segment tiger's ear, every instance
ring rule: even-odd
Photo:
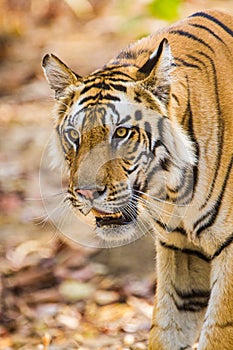
[[[57,98],[61,97],[64,91],[68,86],[77,84],[77,82],[82,78],[75,73],[58,58],[54,55],[52,54],[48,54],[44,56],[42,63],[43,70],[51,88],[55,91],[55,97]]]
[[[170,45],[165,37],[160,43],[157,49],[151,54],[149,58],[142,67],[138,69],[137,76],[137,80],[156,95],[164,102],[167,103],[168,97],[170,90],[170,82],[171,84],[170,74],[173,69],[174,64],[174,60],[171,52]]]

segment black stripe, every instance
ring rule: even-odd
[[[154,145],[152,151],[153,154],[155,154],[156,148],[161,147],[159,146],[164,146],[162,142],[160,142],[162,141],[158,139],[158,141],[157,139]]]
[[[169,156],[171,156],[171,153],[170,152],[164,143],[159,139],[157,140],[156,141],[153,147],[152,152],[155,156],[156,154],[156,148],[160,147],[160,146],[165,148],[166,151]]]
[[[165,247],[163,248],[171,249],[171,250],[180,252],[185,254],[192,255],[193,255],[205,261],[209,262],[211,259],[200,252],[195,250],[184,248],[179,248],[173,245],[170,245],[164,242],[160,241],[161,246]]]
[[[152,54],[152,51],[147,49],[140,49],[137,51],[131,51],[133,50],[129,51],[130,50],[126,51],[121,51],[116,58],[119,59],[135,59],[139,56],[145,53],[149,55],[148,56]]]
[[[135,142],[133,149],[131,150],[131,154],[136,152],[138,149],[140,145],[140,141],[141,137],[140,132],[138,129],[139,128],[134,127],[134,130],[133,128],[129,137],[129,139],[133,138],[135,135],[138,136],[137,140],[133,140],[133,142]],[[141,158],[140,157],[136,159],[138,160],[137,161]],[[145,154],[146,154],[146,152],[142,152]]]
[[[193,199],[195,193],[198,180],[199,174],[198,165],[194,165],[196,166],[193,166],[193,191],[191,200],[192,199]],[[199,149],[195,148],[197,149],[196,154],[199,154]],[[196,143],[196,147],[198,146]]]
[[[95,88],[97,89],[101,89],[110,90],[110,86],[103,82],[98,82],[100,83],[92,83],[90,86],[89,84],[84,87],[80,94],[81,95],[87,92],[91,89]]]
[[[75,95],[75,93],[72,89],[71,92],[69,96],[69,100],[73,100],[73,99]]]
[[[194,14],[189,17],[200,17],[205,18],[215,23],[221,27],[223,29],[229,34],[232,36],[233,36],[233,31],[227,26],[219,20],[216,18],[204,12],[198,12]]]
[[[138,142],[138,147],[141,141],[141,135],[142,137],[139,126],[137,125],[136,125],[130,130],[132,130],[131,135],[130,134],[129,138],[132,138],[136,135],[138,137],[136,141],[137,144]]]
[[[108,94],[104,94],[102,99],[106,100],[117,101],[121,101],[121,99],[119,97]]]
[[[172,245],[168,245],[167,243],[160,241],[160,244],[164,247],[170,249],[174,251],[179,251],[186,254],[196,256],[207,262],[210,262],[221,254],[223,250],[231,244],[233,243],[233,232],[211,257],[208,257],[201,253],[200,252],[184,248],[184,249],[176,247],[177,246]],[[203,291],[203,297],[206,296],[207,298],[208,294],[208,291]],[[181,297],[178,293],[176,289],[177,294]],[[187,292],[187,298],[189,297]],[[192,296],[194,297],[198,297],[198,295],[196,296]],[[156,221],[157,223],[159,222],[157,221]],[[185,296],[182,297],[185,298]]]
[[[172,191],[169,187],[168,190],[168,194],[171,201],[176,204],[176,203],[180,204],[185,205],[189,204],[193,198],[194,194],[194,190],[195,176],[193,176],[189,174],[185,178],[183,175],[183,178],[179,187],[178,186]],[[183,188],[183,192],[181,191]],[[182,181],[183,179],[183,183]]]
[[[159,220],[155,218],[153,220],[162,228],[167,232],[169,233],[173,232],[171,233],[178,233],[184,236],[187,236],[187,233],[184,228],[180,227],[176,227],[174,228],[170,227],[166,224]]]
[[[165,129],[164,124],[166,121],[167,123],[166,118],[162,117],[163,118],[160,118],[157,124],[160,137],[162,145],[167,149],[165,145],[166,141],[166,139],[164,143],[164,131]],[[169,153],[170,155],[170,152]]]
[[[199,146],[197,140],[195,136],[193,124],[193,114],[191,106],[191,92],[190,87],[189,80],[188,76],[186,76],[187,86],[188,98],[187,111],[189,116],[188,121],[188,125],[187,125],[190,138],[194,145],[195,145],[196,151],[198,151],[198,154],[195,155],[198,156],[199,154]]]
[[[149,57],[153,52],[153,50],[145,49],[139,49],[137,53],[137,57],[139,55],[145,54],[144,53],[148,54]]]
[[[103,70],[100,70],[92,74],[88,77],[88,82],[91,82],[96,80],[96,77],[103,77],[107,78],[112,79],[112,77],[119,75],[130,79],[126,80],[125,81],[125,82],[132,81],[133,79],[131,76],[124,72],[123,72],[120,70],[119,69],[127,67],[133,67],[140,68],[136,66],[131,64],[123,64],[121,65],[109,66],[105,66],[104,65]],[[118,76],[118,80],[119,82],[119,78]]]
[[[224,329],[222,328],[233,327],[233,321],[228,321],[230,322],[222,323],[223,324],[217,323],[216,327],[217,326],[219,328]]]
[[[132,119],[130,115],[126,115],[123,119],[119,119],[119,123],[117,123],[117,126],[121,125],[126,123]]]
[[[174,194],[178,192],[177,198],[173,198],[173,202],[182,203],[183,205],[188,204],[190,203],[194,196],[198,176],[197,172],[197,168],[196,166],[191,169],[190,168],[190,172],[185,174],[185,173],[182,174],[182,178],[180,181],[180,186],[176,188],[175,188],[173,192],[170,193],[174,193]],[[182,190],[184,191],[182,193],[181,189]]]
[[[142,151],[144,152],[139,153],[137,158],[135,159],[135,163],[138,163],[141,158],[145,156],[147,157],[148,161],[149,161],[148,153],[146,151]],[[133,147],[136,148],[136,145],[138,149],[139,143],[140,142],[136,142],[135,146]],[[133,158],[130,159],[130,158],[127,159],[129,159],[131,160],[135,158],[135,156],[133,156]]]
[[[178,97],[173,93],[172,92],[172,96],[176,101],[179,106],[180,106],[180,103]]]
[[[110,72],[106,71],[104,71],[100,74],[96,73],[95,75],[90,75],[85,82],[85,84],[91,84],[95,82],[97,77],[99,78],[100,77],[105,79],[110,81],[117,82],[119,83],[119,81],[126,83],[127,83],[130,81],[132,81],[132,79],[129,75],[125,74],[120,71],[115,71]],[[130,79],[123,79],[124,76]],[[123,77],[121,77],[122,75]]]
[[[104,78],[109,81],[108,82],[110,85],[112,82],[121,83],[129,83],[129,80],[124,79],[121,77],[113,75],[115,76],[112,76],[106,75]],[[131,80],[132,82],[132,77]]]
[[[192,290],[187,292],[185,291],[180,290],[175,287],[174,288],[176,293],[180,298],[184,299],[201,298],[209,298],[210,296],[210,292],[209,290],[193,289]]]
[[[196,189],[199,177],[198,165],[199,161],[199,153],[200,153],[199,149],[199,145],[195,135],[193,124],[193,113],[192,111],[190,99],[191,99],[191,94],[188,76],[186,76],[187,88],[188,96],[187,100],[188,99],[187,109],[186,109],[188,116],[187,126],[187,130],[194,147],[195,147],[195,155],[197,160],[195,166],[193,166],[193,191],[191,200],[192,199],[193,199]]]
[[[142,102],[141,98],[141,94],[137,91],[135,91],[135,95],[134,100],[139,103],[141,103]]]
[[[122,51],[117,55],[116,59],[136,59],[137,57],[137,53],[132,51]]]
[[[55,128],[55,129],[59,136],[60,136],[61,132],[61,126],[59,123]]]
[[[117,84],[109,83],[112,88],[118,91],[120,91],[126,93],[127,92],[127,88],[124,86],[120,84]]]
[[[221,254],[221,252],[233,242],[233,234],[232,232],[231,236],[229,236],[226,240],[218,249],[213,255],[212,258],[213,259]]]
[[[200,28],[207,31],[209,33],[214,36],[214,37],[225,45],[226,45],[224,41],[215,33],[210,29],[207,27],[206,26],[194,23],[189,23],[189,25],[197,28]]]
[[[199,312],[201,311],[208,306],[208,300],[198,301],[192,301],[184,302],[181,304],[177,303],[174,299],[174,302],[176,306],[179,311]]]
[[[181,124],[188,133],[188,127],[187,116],[189,116],[190,112],[190,99],[189,94],[190,96],[190,92],[191,91],[187,90],[188,92],[188,96],[186,108],[182,116],[181,120]],[[186,79],[187,81],[187,77],[186,75]],[[189,90],[189,87],[188,88]]]
[[[206,64],[201,60],[198,58],[192,55],[188,54],[187,53],[187,57],[201,64],[206,68],[207,68]]]
[[[96,104],[96,102],[98,99],[101,100],[106,100],[117,101],[121,101],[121,99],[119,97],[108,94],[106,94],[102,95],[99,91],[96,95],[92,95],[82,98],[79,102],[80,105],[92,100],[93,100],[92,104]],[[90,104],[91,106],[91,103]]]
[[[82,121],[82,129],[84,129],[86,121],[90,118],[92,117],[93,113],[96,113],[96,111],[91,107],[96,106],[96,101],[92,103],[87,104],[89,105],[82,108],[75,114],[74,115],[72,120],[80,114],[83,113],[85,116]],[[117,123],[119,122],[120,116],[119,112],[118,112],[114,103],[106,102],[106,103],[105,107],[100,108],[105,112],[106,115],[106,111],[105,108],[110,108],[112,111],[111,115],[112,119],[112,123],[113,121],[113,117],[114,115],[117,116]]]
[[[116,113],[119,118],[120,116],[120,115],[114,103],[112,103],[108,102],[107,104],[106,102],[106,106],[111,109],[112,109],[112,110],[115,115]]]
[[[90,95],[86,97],[81,99],[79,102],[80,105],[86,102],[91,100],[95,100],[99,98],[100,97],[100,93],[98,91],[98,93],[94,95]]]
[[[218,140],[218,150],[217,159],[215,165],[215,169],[213,179],[211,183],[210,189],[205,201],[199,209],[203,209],[207,204],[212,194],[220,167],[221,160],[223,147],[222,148],[223,140],[223,130],[224,124],[223,126],[223,121],[221,118],[221,109],[218,88],[217,76],[215,64],[212,58],[208,55],[207,54],[200,51],[197,51],[198,54],[208,59],[212,67],[213,76],[214,80],[214,85],[216,100],[216,107],[218,119],[218,136],[217,134]]]
[[[112,64],[108,66],[109,65],[106,65],[102,68],[104,69],[97,72],[93,73],[93,75],[101,73],[105,74],[105,73],[110,71],[114,73],[114,74],[117,73],[130,77],[130,76],[125,73],[124,73],[121,71],[119,71],[119,68],[132,67],[132,66],[134,67],[136,66],[131,63],[124,63],[120,65],[119,64],[115,65]]]
[[[181,30],[173,30],[168,33],[174,34],[181,35],[179,36],[184,36],[195,41],[196,41],[205,46],[211,51],[214,53],[214,51],[212,47],[203,40],[192,34],[188,32]]]
[[[182,65],[187,67],[196,68],[199,70],[201,70],[201,68],[197,65],[187,62],[184,60],[180,58],[174,57],[175,60],[181,63],[182,63]]]
[[[117,75],[129,78],[130,81],[134,80],[129,74],[125,73],[120,70],[112,70],[112,73],[115,78],[116,78]],[[111,69],[110,67],[106,67],[104,71],[103,72],[102,76],[107,77],[108,77],[109,74],[108,73]],[[140,68],[136,66],[131,64],[127,64],[129,65],[118,66],[117,68],[125,67],[129,66],[127,67],[133,67]],[[109,79],[112,79],[112,76],[109,76]],[[118,80],[119,82],[119,78],[118,76]],[[122,80],[121,78],[120,80]]]
[[[130,120],[131,120],[131,116],[130,115],[126,115],[124,118],[119,120],[119,124],[117,125],[121,125],[124,124]]]
[[[151,126],[149,122],[145,122],[144,125],[144,129],[146,133],[149,143],[149,149],[151,152],[152,138],[152,131]]]
[[[160,241],[161,246],[165,248],[169,249],[186,254],[191,255],[193,255],[205,261],[210,261],[211,259],[205,255],[200,252],[196,250],[184,248],[179,248],[173,245],[168,244],[164,242]]]
[[[117,116],[117,120],[116,123],[119,123],[120,119],[120,114],[117,109],[115,104],[113,103],[108,102],[107,101],[106,106],[112,110],[113,114],[111,114],[111,119],[113,124],[113,117],[116,116]]]
[[[131,169],[126,168],[126,166],[122,165],[123,170],[129,175],[133,173],[135,171],[136,171],[139,165],[140,164],[137,164]]]
[[[136,110],[135,113],[135,120],[137,121],[141,120],[143,116],[142,117],[142,112],[140,110]]]
[[[161,168],[165,171],[169,171],[172,163],[170,159],[166,158],[162,159],[161,158],[159,163]]]
[[[212,206],[210,210],[206,213],[194,223],[194,229],[196,229],[199,225],[200,224],[208,218],[207,222],[203,224],[197,229],[196,234],[198,237],[202,232],[202,231],[212,226],[214,223],[218,215],[219,211],[221,207],[222,201],[225,191],[230,174],[232,169],[233,161],[233,155],[229,164],[222,187],[221,191],[216,201],[214,206]]]
[[[103,107],[99,112],[98,110],[99,114],[98,112],[99,115],[102,111],[102,114],[100,118],[102,126],[105,126],[106,124],[106,116],[107,114],[105,109]]]

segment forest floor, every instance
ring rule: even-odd
[[[138,350],[147,348],[156,280],[153,242],[153,238],[148,235],[129,245],[112,249],[102,249],[85,242],[85,228],[79,227],[78,243],[58,231],[66,232],[71,227],[66,223],[55,224],[51,217],[46,218],[46,203],[42,196],[50,198],[57,192],[56,171],[48,170],[41,160],[43,152],[47,153],[47,144],[52,128],[51,110],[53,105],[52,96],[41,70],[41,62],[43,55],[50,51],[54,53],[81,75],[85,75],[104,64],[122,48],[132,41],[161,27],[167,25],[165,21],[154,19],[146,14],[143,1],[127,2],[124,8],[111,5],[107,0],[91,0],[91,7],[86,0],[78,1],[79,7],[75,6],[75,1],[64,1],[50,0],[42,2],[38,0],[22,0],[18,1],[3,1],[0,6],[0,136],[0,229],[0,350],[20,349],[25,350],[70,350],[74,349],[85,350]],[[186,1],[180,12],[182,17],[204,7],[223,6],[233,11],[233,5],[228,1],[200,1]],[[60,219],[59,202],[54,210],[54,215]],[[58,201],[62,199],[58,193]]]

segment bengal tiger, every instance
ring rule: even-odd
[[[43,60],[43,68],[50,86],[55,92],[55,114],[56,154],[62,155],[69,171],[69,184],[67,192],[67,199],[78,212],[95,217],[96,234],[107,242],[130,240],[153,228],[157,254],[157,285],[154,310],[149,341],[149,350],[178,350],[191,349],[198,340],[198,350],[233,350],[233,340],[233,160],[233,16],[212,9],[196,13],[159,32],[138,41],[122,51],[106,65],[86,77],[82,77],[75,73],[53,54],[46,55]]]

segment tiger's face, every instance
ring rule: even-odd
[[[154,67],[150,61],[155,60],[155,67],[160,60],[160,66],[164,68],[171,63],[168,46],[163,50],[163,42],[156,51],[158,56],[151,56],[139,72],[136,67],[125,67],[119,74],[119,67],[113,68],[106,75],[106,70],[98,71],[87,78],[80,78],[54,56],[46,56],[43,63],[46,75],[52,88],[56,91],[57,101],[57,114],[56,127],[59,144],[68,167],[69,175],[68,198],[74,208],[86,216],[94,218],[97,235],[104,240],[113,241],[117,240],[126,241],[138,238],[152,227],[151,203],[148,196],[152,196],[163,200],[167,199],[168,189],[172,190],[179,186],[182,180],[183,173],[194,161],[190,144],[186,137],[175,123],[169,118],[168,98],[170,90],[169,77],[165,78],[165,72],[161,78],[161,85],[157,87],[153,86],[151,80],[155,81]],[[158,84],[160,72],[157,68],[156,80]]]
[[[70,181],[68,191],[68,196],[73,206],[79,210],[85,215],[93,214],[95,218],[96,231],[102,239],[127,239],[142,234],[141,230],[146,227],[144,222],[145,218],[146,204],[143,197],[150,187],[153,171],[157,173],[157,180],[154,185],[154,193],[162,192],[164,186],[163,169],[169,151],[158,141],[158,137],[152,138],[152,129],[150,121],[158,119],[153,123],[158,129],[160,116],[148,110],[138,110],[139,106],[123,102],[112,105],[99,105],[77,110],[77,104],[60,129],[59,134],[66,160],[69,166]],[[147,124],[141,127],[139,119],[143,119],[147,115]]]

